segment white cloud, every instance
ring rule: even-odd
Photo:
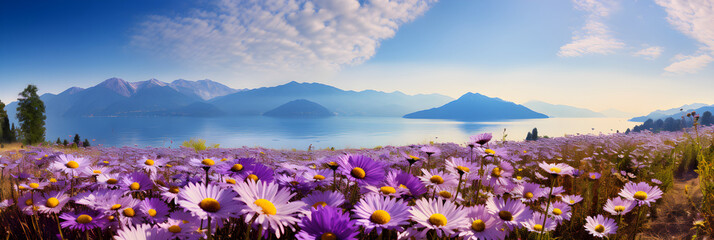
[[[572,57],[590,54],[609,54],[613,53],[617,50],[622,48],[626,45],[614,37],[610,34],[609,28],[603,22],[604,18],[608,16],[616,7],[616,2],[607,0],[574,0],[575,7],[580,10],[587,12],[588,15],[585,26],[581,29],[575,32],[572,38],[572,42],[560,47],[558,55],[562,57]]]
[[[699,51],[705,53],[700,53],[687,56],[680,56],[676,58],[675,62],[665,68],[666,71],[674,73],[694,73],[703,68],[711,61],[714,54],[714,2],[710,0],[656,0],[656,3],[664,8],[668,15],[666,20],[679,31],[702,44]]]
[[[642,49],[638,51],[633,54],[635,56],[639,56],[643,57],[647,59],[655,59],[659,57],[663,51],[663,47],[658,46],[655,46],[651,47],[647,47]]]
[[[213,66],[218,66],[238,71],[262,71],[266,72],[283,71],[292,71],[335,70],[344,65],[360,64],[373,56],[382,40],[393,37],[399,27],[424,13],[436,0],[368,0],[361,4],[356,0],[224,0],[219,2],[215,8],[210,10],[196,10],[187,16],[170,17],[166,16],[153,16],[141,25],[141,29],[133,36],[132,45],[148,50],[158,55]]]
[[[673,73],[696,73],[700,69],[706,66],[706,65],[714,60],[710,55],[704,54],[696,56],[691,56],[679,55],[675,56],[675,62],[670,65],[663,70]]]

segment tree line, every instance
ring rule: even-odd
[[[681,119],[676,119],[672,117],[669,117],[665,119],[659,119],[657,120],[649,119],[642,124],[636,126],[631,130],[634,132],[639,132],[645,130],[654,132],[665,131],[678,131],[690,126],[693,126],[695,123],[702,126],[707,126],[714,125],[714,119],[710,111],[705,111],[701,116],[694,112],[688,113],[680,118]]]
[[[4,143],[21,142],[26,145],[32,145],[45,142],[45,134],[46,130],[45,125],[46,118],[45,111],[45,105],[38,94],[38,88],[34,85],[28,85],[19,95],[16,117],[20,128],[16,128],[14,123],[10,123],[8,114],[5,108],[7,106],[0,100],[0,143]],[[74,146],[81,146],[88,147],[90,144],[86,138],[82,143],[78,134],[74,138]],[[65,139],[62,143],[58,137],[56,143],[68,146],[69,142]]]

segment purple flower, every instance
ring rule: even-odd
[[[586,223],[584,226],[587,231],[592,235],[596,237],[601,237],[599,238],[607,237],[607,235],[616,233],[618,227],[614,220],[609,218],[606,218],[601,215],[598,215],[594,218],[589,215],[586,219]]]
[[[342,209],[329,206],[319,207],[317,209],[313,209],[308,217],[304,217],[299,224],[301,231],[297,233],[296,237],[300,240],[336,239],[345,240],[357,239],[354,237],[359,233],[357,228],[355,222],[350,220],[349,212],[342,213]]]
[[[624,199],[617,197],[612,199],[608,199],[606,203],[603,208],[604,208],[604,210],[613,215],[622,215],[626,214],[632,210],[635,206],[634,201]]]
[[[469,144],[476,144],[483,145],[489,142],[492,138],[492,133],[480,133],[482,134],[475,135],[470,137]]]
[[[638,205],[646,204],[649,206],[662,196],[663,192],[656,186],[651,186],[645,182],[641,182],[636,184],[632,182],[628,182],[620,192],[619,195],[626,199],[636,201]]]
[[[511,230],[520,226],[520,223],[531,217],[532,213],[530,209],[524,204],[520,201],[512,199],[497,199],[492,197],[487,200],[486,205],[488,211],[492,214],[497,215],[501,223],[505,223]]]
[[[326,191],[322,192],[318,191],[314,191],[301,200],[306,204],[306,207],[316,208],[322,206],[327,206],[338,207],[344,203],[345,199],[343,194],[339,192]]]
[[[68,228],[74,230],[84,231],[88,231],[95,228],[103,228],[107,226],[108,221],[105,216],[100,213],[92,211],[87,212],[82,212],[78,214],[64,213],[58,217],[65,220],[60,224],[62,228]]]
[[[565,175],[571,175],[571,173],[575,169],[570,166],[564,163],[551,164],[544,162],[540,163],[539,162],[539,167],[544,170],[548,173],[552,175],[560,176]]]
[[[377,185],[384,180],[385,175],[385,171],[382,165],[368,157],[360,155],[359,156],[347,155],[341,157],[339,162],[340,166],[339,170],[341,174],[345,175],[350,181],[354,181],[361,185]]]
[[[153,188],[154,184],[152,180],[145,174],[140,172],[135,172],[122,179],[122,187],[128,192],[137,192],[149,190]]]
[[[433,229],[437,234],[439,236],[452,236],[456,234],[454,231],[468,223],[468,219],[466,217],[466,212],[452,201],[443,201],[439,199],[427,199],[423,198],[416,201],[415,206],[408,212],[412,214],[411,219],[416,222],[418,227],[424,227],[423,234]]]
[[[237,194],[231,190],[223,189],[213,184],[206,186],[204,184],[192,183],[180,190],[178,204],[185,209],[201,219],[206,219],[210,217],[219,221],[219,219],[226,219],[233,216],[241,210],[242,206],[233,198],[237,197]]]
[[[588,178],[592,180],[596,180],[600,178],[601,176],[601,174],[597,172],[592,172],[588,174]]]
[[[468,212],[466,217],[467,217],[469,221],[459,229],[459,237],[463,237],[464,240],[494,239],[505,239],[506,231],[500,231],[500,222],[497,217],[489,213],[486,209],[485,205],[478,205],[468,208],[467,207]]]
[[[552,231],[555,229],[556,225],[557,225],[555,220],[554,222],[553,219],[547,219],[545,225],[545,227],[542,225],[545,217],[547,217],[543,214],[538,212],[535,212],[532,216],[532,217],[522,222],[523,227],[527,229],[532,232],[537,232],[546,231],[544,232]]]
[[[526,202],[531,202],[536,201],[540,198],[548,194],[539,184],[527,182],[522,185],[516,187],[513,192],[516,196],[521,198],[521,201]]]
[[[370,194],[361,199],[355,207],[353,211],[357,220],[356,224],[365,227],[365,233],[369,233],[373,230],[377,230],[377,234],[381,233],[383,229],[392,230],[396,229],[400,231],[404,229],[401,227],[408,224],[409,214],[408,210],[411,208],[403,201],[374,194]]]

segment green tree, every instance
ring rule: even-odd
[[[56,141],[57,146],[58,145],[61,145],[62,143],[61,139],[58,137]]]
[[[63,144],[64,146],[68,146],[69,143],[67,139],[64,139]]]
[[[714,120],[710,111],[707,111],[703,113],[700,119],[700,122],[701,124],[706,126],[714,124]]]
[[[89,143],[88,139],[85,139],[83,142],[83,147],[88,148],[86,147],[90,147],[90,141]]]
[[[17,112],[17,118],[20,124],[20,130],[23,143],[31,145],[37,143],[44,142],[45,134],[45,122],[46,118],[45,113],[45,106],[37,93],[39,89],[34,85],[29,85],[19,94]]]
[[[8,136],[4,135],[10,130],[9,127],[9,123],[7,123],[7,120],[5,120],[7,116],[7,112],[5,110],[5,105],[1,100],[0,103],[0,142],[4,142],[5,140]],[[6,130],[6,125],[8,125],[7,127],[8,129]]]
[[[79,135],[77,133],[74,137],[73,142],[74,143],[78,146],[80,145],[81,140]]]
[[[530,132],[528,132],[525,140],[528,141],[534,140],[532,138],[532,133]]]
[[[531,136],[532,134],[532,140],[538,140],[538,132],[537,128],[534,128],[532,131]]]

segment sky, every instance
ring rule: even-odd
[[[130,81],[139,81],[155,78],[163,81],[211,79],[234,88],[250,88],[279,85],[291,81],[324,83],[347,90],[373,89],[387,92],[400,91],[408,94],[437,93],[456,98],[469,91],[520,103],[535,100],[587,108],[598,111],[614,108],[636,114],[645,114],[653,110],[672,108],[696,102],[714,105],[714,0],[647,0],[625,1],[606,0],[540,1],[525,0],[497,1],[447,0],[270,0],[220,1],[198,0],[177,1],[167,0],[78,0],[74,1],[1,1],[0,6],[0,101],[12,102],[27,84],[36,84],[42,93],[58,93],[72,86],[90,87],[108,78],[117,77]]]

